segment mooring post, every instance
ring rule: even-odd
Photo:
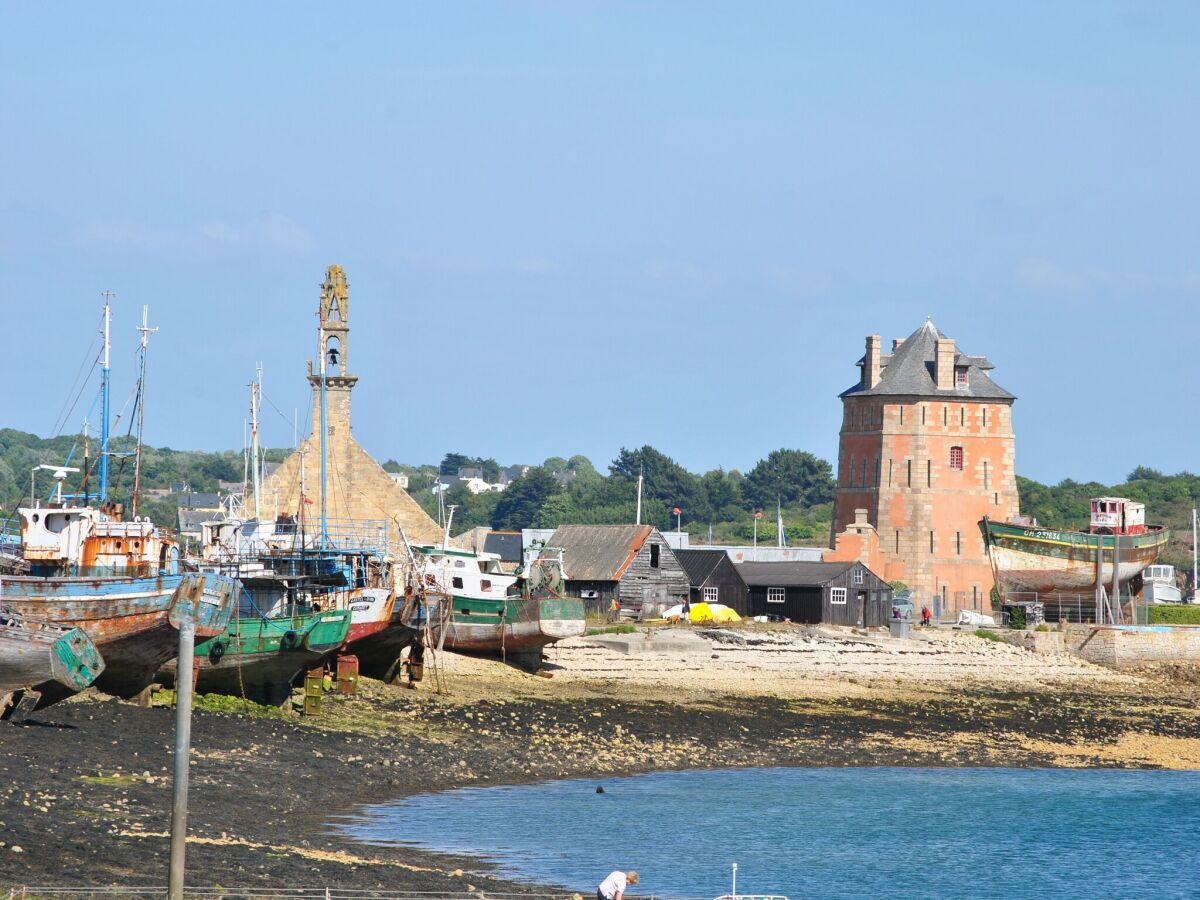
[[[176,737],[175,742],[168,895],[168,900],[183,900],[184,883],[190,751],[190,736],[193,680],[190,676],[193,669],[195,626],[190,608],[184,615],[179,627],[179,646],[175,681],[176,689]]]

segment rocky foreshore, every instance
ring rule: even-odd
[[[326,887],[443,892],[536,890],[494,879],[482,862],[408,849],[360,846],[330,832],[329,822],[360,807],[420,791],[561,777],[595,778],[661,769],[779,765],[824,766],[1111,766],[1200,768],[1200,724],[1191,672],[1120,677],[1073,661],[1038,670],[1027,651],[958,636],[944,645],[933,641],[913,659],[918,676],[883,658],[878,673],[794,661],[778,669],[778,646],[761,660],[715,641],[705,658],[635,660],[579,642],[554,653],[553,678],[533,677],[497,662],[450,656],[416,691],[363,680],[358,697],[327,696],[321,718],[248,708],[228,699],[195,712],[187,882],[196,886],[307,888]],[[40,713],[24,726],[0,725],[0,886],[165,885],[174,712],[166,705],[145,709],[89,694]],[[968,679],[939,678],[935,656],[940,653],[980,655]],[[848,654],[897,655],[920,648],[847,649]]]

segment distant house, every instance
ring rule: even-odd
[[[202,537],[202,525],[206,522],[226,518],[221,510],[201,509],[192,509],[180,507],[177,512],[177,518],[178,531],[180,535],[198,540]]]
[[[388,474],[392,481],[400,488],[407,490],[409,486],[409,476],[407,473],[399,472],[389,472]]]
[[[886,625],[891,615],[892,587],[859,562],[746,562],[736,568],[749,589],[751,614],[783,618],[797,623],[877,626]]]
[[[494,553],[500,557],[502,571],[511,574],[523,565],[523,537],[520,531],[495,531],[485,525],[468,530],[454,539],[462,548],[477,552]]]
[[[568,595],[583,599],[587,610],[594,612],[607,612],[615,598],[623,609],[640,611],[645,603],[667,606],[682,602],[689,594],[690,586],[688,576],[659,531],[650,525],[564,525],[555,530],[549,541],[549,546],[563,550]]]
[[[216,510],[220,508],[221,502],[220,494],[213,492],[191,492],[182,494],[178,497],[178,504],[179,508]]]
[[[693,603],[701,601],[719,603],[729,606],[742,616],[750,615],[749,591],[737,567],[733,565],[727,553],[720,549],[678,549],[673,552],[690,579],[690,599]]]

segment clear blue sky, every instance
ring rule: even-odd
[[[1172,471],[1197,467],[1197,302],[1200,298],[1200,8],[1193,4],[897,4],[288,3],[7,5],[0,14],[0,268],[10,324],[3,425],[49,434],[94,332],[101,289],[116,291],[116,403],[127,393],[141,304],[162,330],[152,345],[147,437],[153,444],[209,449],[241,447],[247,384],[261,359],[269,398],[285,412],[309,406],[303,366],[314,350],[317,287],[329,262],[345,265],[351,285],[350,368],[362,377],[354,405],[356,435],[380,458],[436,462],[448,450],[523,462],[582,452],[603,468],[620,447],[650,443],[694,469],[746,467],[781,445],[835,456],[842,390],[855,380],[865,334],[907,335],[929,316],[966,351],[991,357],[998,382],[1017,395],[1018,471],[1041,480],[1119,480],[1137,463]],[[291,443],[291,426],[272,412],[264,429],[271,444]]]

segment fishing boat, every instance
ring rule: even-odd
[[[558,640],[584,634],[585,614],[582,600],[563,596],[562,552],[546,547],[534,555],[523,575],[508,575],[501,570],[501,558],[498,554],[450,548],[445,540],[440,546],[414,546],[418,572],[422,577],[426,593],[445,598],[450,611],[438,641],[451,650],[498,655],[532,672],[540,667],[544,648]]]
[[[1183,602],[1183,595],[1177,583],[1174,566],[1166,565],[1150,565],[1143,571],[1143,601],[1149,604],[1179,604]]]
[[[1122,498],[1103,497],[1091,500],[1091,519],[1087,532],[1043,528],[1034,520],[994,522],[984,516],[980,525],[998,587],[1002,592],[1077,593],[1091,591],[1099,580],[1106,586],[1114,580],[1114,548],[1120,543],[1115,564],[1117,578],[1123,584],[1137,576],[1159,556],[1169,539],[1169,530],[1165,526],[1145,524],[1145,505]]]
[[[84,630],[104,659],[104,669],[94,682],[100,690],[129,700],[151,684],[156,671],[178,652],[178,627],[188,617],[194,621],[197,640],[219,634],[230,620],[238,587],[233,579],[216,574],[183,573],[180,568],[178,544],[162,535],[149,519],[122,520],[118,511],[59,504],[18,509],[24,557],[30,567],[30,575],[0,577],[5,607],[31,620],[40,620]],[[75,692],[64,684],[43,691],[39,708]]]
[[[44,691],[57,684],[72,692],[83,691],[104,671],[104,662],[94,644],[83,630],[61,626],[47,621],[29,620],[0,606],[0,717],[19,721],[37,706]]]

